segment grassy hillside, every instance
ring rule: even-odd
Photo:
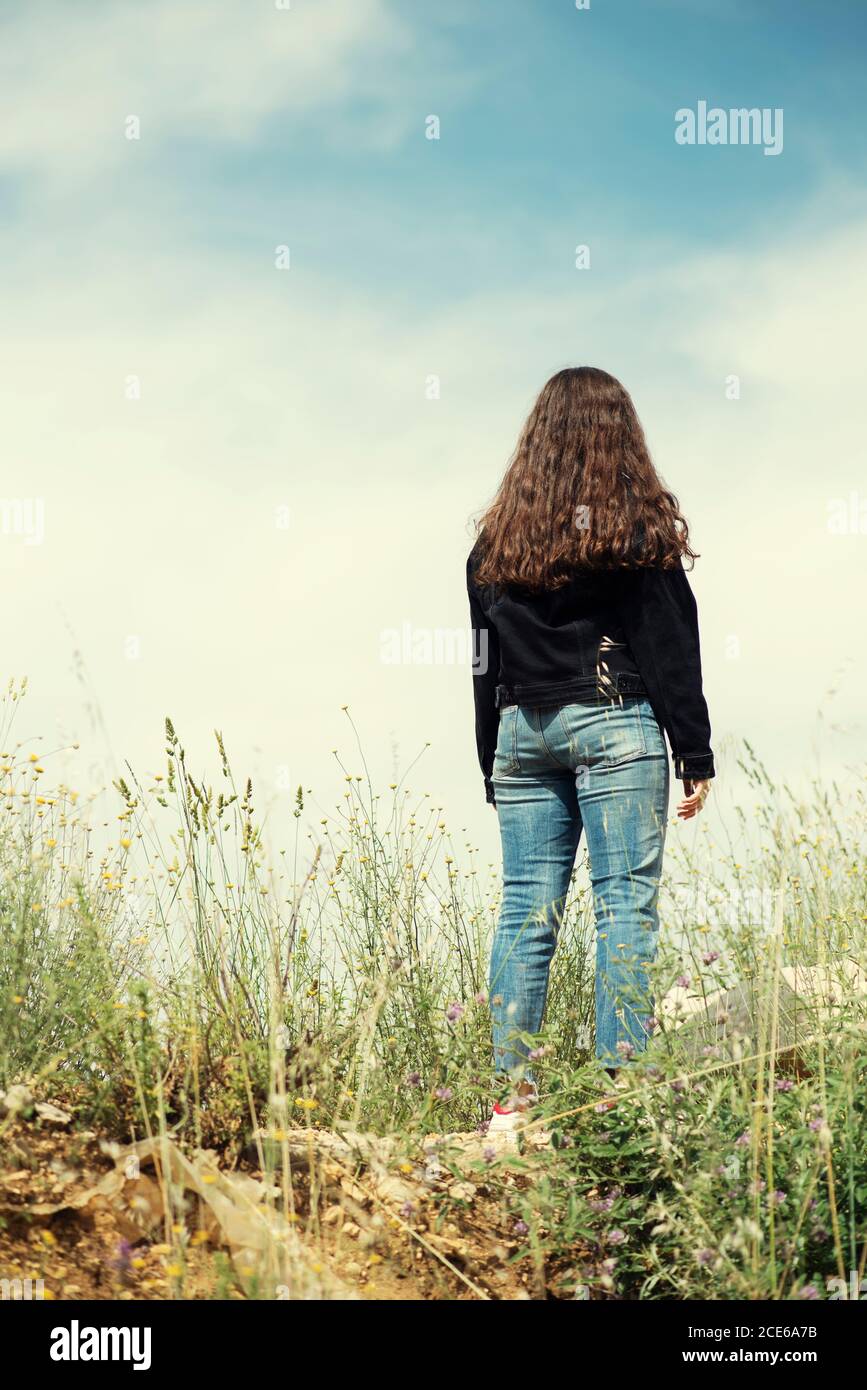
[[[327,818],[311,817],[299,788],[289,843],[269,857],[251,784],[236,782],[219,740],[222,770],[216,787],[200,784],[169,722],[163,776],[117,783],[115,821],[91,824],[89,808],[5,727],[0,765],[0,1183],[0,1277],[41,1277],[58,1298],[85,1284],[97,1297],[295,1296],[292,1269],[329,1267],[345,1289],[391,1297],[827,1298],[863,1272],[867,1258],[867,1006],[858,969],[866,967],[863,782],[816,790],[806,805],[773,784],[746,749],[751,811],[733,814],[725,843],[706,829],[670,851],[657,986],[660,1020],[648,1051],[612,1098],[592,1064],[592,915],[577,881],[557,957],[545,1035],[534,1040],[544,1095],[537,1125],[513,1150],[486,1144],[482,1127],[492,1098],[485,962],[500,891],[495,868],[451,840],[444,810],[403,784],[375,791],[360,765],[347,766],[344,798]],[[71,1216],[35,1210],[47,1174],[66,1164],[69,1191],[110,1174],[121,1146],[151,1140],[157,1156],[150,1213],[129,1199],[139,1228],[107,1217],[89,1257]],[[241,1258],[198,1190],[173,1175],[169,1150],[191,1159],[207,1148],[214,1171],[263,1182],[269,1248]],[[704,1030],[677,1028],[676,1006],[710,997],[739,984],[747,1018],[718,1017]],[[813,995],[794,1008],[788,984],[809,966]],[[39,1103],[60,1106],[69,1121],[40,1117]]]

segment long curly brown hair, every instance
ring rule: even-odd
[[[665,487],[652,462],[641,424],[627,390],[612,376],[598,368],[580,367],[560,371],[545,384],[526,422],[496,497],[477,524],[479,561],[475,570],[478,584],[517,585],[534,591],[562,587],[579,570],[677,566],[683,557],[694,561],[687,525],[675,496]]]

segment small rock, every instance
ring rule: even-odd
[[[72,1122],[72,1117],[69,1113],[50,1103],[44,1102],[37,1102],[35,1106],[36,1115],[46,1123],[64,1127]]]
[[[365,1205],[369,1199],[365,1189],[348,1177],[342,1177],[340,1183],[340,1187],[348,1196],[361,1205]]]
[[[33,1105],[33,1094],[25,1084],[15,1084],[5,1094],[0,1092],[0,1112],[15,1115]]]
[[[466,1202],[472,1202],[476,1195],[476,1189],[473,1183],[466,1181],[456,1181],[449,1186],[448,1191],[448,1195],[454,1199]]]
[[[396,1204],[401,1204],[412,1201],[416,1196],[416,1190],[408,1183],[396,1176],[389,1175],[377,1181],[377,1193],[384,1201]]]
[[[360,1233],[360,1227],[355,1222],[347,1221],[343,1225],[342,1230],[343,1234],[353,1237],[357,1237]]]

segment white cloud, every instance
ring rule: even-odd
[[[132,114],[141,121],[141,155],[194,139],[236,142],[248,140],[276,115],[327,110],[355,95],[381,106],[388,97],[377,77],[384,67],[404,60],[410,40],[405,25],[387,0],[295,0],[290,10],[245,0],[150,0],[146,5],[110,0],[72,6],[59,0],[34,0],[26,6],[8,7],[0,29],[0,76],[6,109],[15,115],[0,127],[0,167],[35,170],[64,180],[115,165],[129,153],[123,122]]]

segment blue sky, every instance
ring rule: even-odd
[[[430,741],[425,774],[435,792],[485,845],[494,833],[477,784],[467,669],[382,665],[381,633],[402,624],[450,631],[467,623],[462,573],[471,516],[492,494],[533,396],[552,370],[582,360],[614,370],[632,391],[661,471],[683,501],[702,557],[695,571],[722,796],[737,793],[737,739],[748,735],[780,776],[806,777],[815,762],[818,710],[839,668],[847,671],[821,738],[821,768],[839,772],[865,756],[858,687],[866,656],[851,640],[850,603],[863,584],[865,534],[830,534],[826,518],[836,498],[864,498],[862,340],[867,297],[863,6],[665,0],[573,6],[569,1],[296,0],[282,13],[265,0],[35,1],[0,13],[0,84],[11,116],[0,128],[0,276],[6,324],[0,352],[0,400],[6,435],[3,497],[44,500],[45,543],[0,536],[0,565],[8,591],[27,595],[0,616],[8,672],[32,677],[22,733],[88,739],[89,719],[71,656],[82,651],[105,722],[77,775],[96,784],[118,756],[148,768],[161,758],[161,718],[171,712],[197,760],[208,760],[213,726],[278,800],[300,780],[331,795],[330,749],[345,739],[340,704],[352,704],[378,777]],[[784,108],[784,150],[676,145],[674,111],[704,99],[711,105]],[[576,244],[590,244],[591,269],[575,270]],[[291,246],[291,270],[275,269],[275,246]],[[441,140],[424,139],[429,114],[441,118]],[[141,121],[140,141],[123,137],[131,113]],[[439,400],[424,394],[431,374],[442,382]]]
[[[395,13],[411,17],[413,47],[402,62],[403,108],[383,121],[383,90],[366,92],[335,127],[318,109],[295,125],[279,118],[262,124],[253,148],[221,145],[198,137],[176,146],[162,170],[207,212],[206,236],[254,247],[265,215],[284,219],[306,264],[331,273],[338,264],[353,283],[375,283],[383,293],[440,296],[529,276],[554,283],[571,277],[570,248],[577,234],[617,241],[617,268],[639,264],[649,238],[690,254],[700,246],[746,246],[796,207],[838,167],[863,178],[865,155],[863,57],[867,12],[857,2],[799,6],[788,3],[603,3],[581,13],[565,0],[529,5],[520,0],[478,0],[474,5],[395,5]],[[785,113],[786,157],[770,161],[757,151],[678,147],[673,141],[674,111],[703,97],[712,105],[782,107]],[[436,112],[442,120],[441,141],[419,143],[419,113]],[[430,253],[423,282],[418,275],[419,247]],[[467,257],[465,235],[470,228],[480,234]],[[599,269],[609,269],[601,247]]]

